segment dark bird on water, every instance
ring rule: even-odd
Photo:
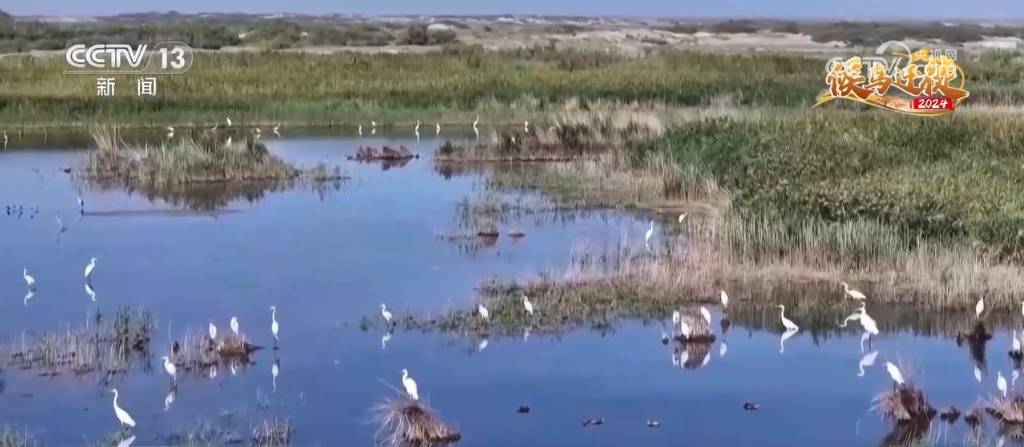
[[[522,405],[524,406],[519,406],[517,409],[517,413],[524,414],[529,413],[530,411],[530,407],[528,406]]]
[[[759,410],[759,404],[755,402],[745,402],[743,405],[743,409],[749,411]]]

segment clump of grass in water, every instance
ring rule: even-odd
[[[0,447],[33,447],[37,445],[34,436],[26,430],[18,430],[7,424],[0,426]]]
[[[913,382],[911,378],[907,377],[902,385],[893,383],[891,388],[876,395],[872,402],[872,409],[878,412],[885,417],[901,423],[906,423],[916,421],[929,421],[938,413],[929,403],[923,390]],[[900,370],[907,371],[906,367]]]
[[[281,420],[276,419],[272,420],[265,420],[252,426],[250,437],[254,446],[263,447],[289,445],[294,431],[289,419]]]
[[[375,419],[379,425],[375,438],[375,444],[394,447],[405,445],[421,446],[430,445],[441,445],[458,441],[461,437],[460,433],[443,422],[437,412],[420,401],[411,399],[403,394],[396,397],[388,399],[373,409]]]
[[[27,369],[40,369],[42,374],[55,375],[66,372],[82,375],[95,371],[100,373],[105,378],[125,372],[136,365],[147,365],[151,335],[156,328],[151,314],[147,311],[122,307],[109,323],[104,323],[101,315],[97,313],[92,324],[84,328],[44,333],[32,340],[25,333],[2,348],[12,366]]]
[[[264,145],[251,136],[242,137],[236,134],[229,145],[227,137],[215,131],[204,130],[196,136],[181,137],[157,146],[130,146],[120,139],[115,128],[108,126],[96,126],[90,130],[97,147],[88,159],[85,172],[89,178],[110,178],[133,182],[172,183],[197,183],[227,181],[290,180],[299,176],[301,172],[269,153]]]
[[[986,411],[1001,422],[1005,424],[1024,424],[1024,394],[1016,393],[1006,397],[998,396],[989,399],[985,406]]]

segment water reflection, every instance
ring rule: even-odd
[[[796,335],[800,331],[797,329],[789,329],[784,332],[781,336],[779,342],[779,354],[783,354],[785,350],[785,342],[789,339]]]
[[[89,186],[103,192],[112,191],[122,191],[129,196],[139,194],[151,202],[161,201],[170,205],[197,212],[209,212],[221,210],[236,202],[243,201],[251,204],[262,200],[270,193],[278,193],[291,190],[306,190],[312,192],[321,200],[330,193],[342,191],[345,182],[341,180],[313,181],[296,180],[278,181],[216,182],[180,184],[176,183],[145,183],[133,182],[117,179],[97,179],[91,178],[87,180]],[[86,215],[100,216],[108,214],[89,211]]]
[[[873,366],[878,356],[878,351],[873,351],[863,355],[858,363],[858,372],[857,377],[863,377],[865,374],[865,368]]]

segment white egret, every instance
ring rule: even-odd
[[[233,137],[229,136],[226,141],[225,144],[226,146],[230,146],[232,143],[232,138]]]
[[[534,315],[535,310],[533,305],[530,301],[528,297],[524,294],[522,297],[523,306],[530,316]]]
[[[860,360],[858,364],[858,377],[863,377],[865,373],[864,368],[868,367],[873,366],[878,355],[878,351],[872,351],[872,352],[865,354]]]
[[[8,135],[6,131],[7,130],[4,130],[3,135],[3,142],[4,148],[6,148],[8,144]]]
[[[488,347],[489,343],[489,341],[487,338],[483,338],[478,344],[477,348],[479,353],[480,352],[481,352]]]
[[[723,340],[721,344],[720,343],[719,354],[720,358],[723,358],[726,354],[728,350],[728,346],[726,342]]]
[[[175,130],[173,127],[169,126],[165,128],[169,131],[168,132],[166,136],[168,138],[173,138],[175,131]]]
[[[847,326],[850,321],[858,320],[860,319],[860,315],[859,311],[855,311],[855,312],[846,317],[843,322],[839,324],[839,327],[844,328]]]
[[[687,216],[687,214],[685,213],[681,213],[678,217],[678,223],[682,224]]]
[[[997,388],[1002,394],[1004,398],[1007,396],[1007,382],[1005,378],[999,370],[997,373]]]
[[[419,131],[420,125],[420,121],[418,120],[414,129],[414,132],[417,139],[418,140],[420,139],[420,135]]]
[[[725,291],[721,289],[720,294],[720,299],[723,309],[723,310],[728,308],[729,298]]]
[[[527,120],[525,121],[524,122],[524,132],[528,133],[529,131],[529,121]]]
[[[846,295],[854,299],[861,300],[867,299],[863,293],[859,291],[854,289],[850,289],[848,284],[845,282],[840,282],[843,287]]]
[[[407,394],[411,399],[415,400],[419,400],[418,389],[417,383],[415,382],[413,378],[409,376],[407,369],[402,369],[402,382]]]
[[[472,124],[473,128],[475,128],[478,126],[479,120],[479,116],[477,115],[474,120]]]
[[[217,328],[211,321],[208,325],[208,334],[211,340],[216,340],[217,334]]]
[[[645,245],[647,245],[652,237],[654,232],[654,222],[655,221],[651,220],[649,225],[649,229],[646,231],[645,236]]]
[[[385,304],[381,304],[381,310],[380,312],[383,319],[385,320],[386,324],[390,325],[392,322],[393,314],[387,309]]]
[[[976,366],[975,364],[973,373],[975,378],[978,383],[982,382],[983,375],[981,370],[979,369],[977,365]]]
[[[488,309],[481,303],[479,303],[477,311],[481,318],[486,321],[489,320],[490,317]]]
[[[1013,329],[1011,336],[1012,340],[1012,348],[1013,352],[1018,353],[1022,352],[1021,351],[1021,343],[1019,339],[1017,338],[1015,329],[1014,331]]]
[[[164,402],[164,412],[169,411],[170,406],[172,405],[175,400],[176,394],[175,390],[172,388],[166,396]]]
[[[25,283],[26,281],[27,286],[30,290],[34,290],[36,281],[32,276],[28,274],[27,269],[27,267],[24,267],[23,272],[23,276]]]
[[[84,276],[87,280],[91,280],[91,275],[95,268],[97,259],[94,257],[92,257],[86,267],[84,271]]]
[[[230,117],[226,117],[226,122],[228,127],[232,126],[232,119],[231,121]]]
[[[901,386],[905,383],[904,376],[896,365],[890,362],[886,362],[886,367],[887,371],[892,379],[896,384]]]
[[[382,350],[386,350],[386,346],[389,341],[391,340],[392,336],[392,332],[389,330],[382,336],[381,341],[381,348]]]
[[[678,310],[674,310],[671,317],[672,322],[673,326],[676,326],[680,324],[681,320],[681,315],[679,311]]]
[[[699,310],[700,313],[702,317],[709,326],[710,326],[711,322],[711,315],[708,309],[703,306],[701,306]]]
[[[1024,301],[1021,301],[1021,311],[1023,317],[1024,315]]]
[[[360,137],[363,136],[363,126],[360,124],[358,127],[358,134]]]
[[[271,329],[275,342],[275,346],[278,341],[279,327],[279,323],[276,319],[276,306],[270,306],[270,310],[272,311],[272,320]]]
[[[984,312],[985,306],[983,297],[979,298],[978,302],[976,304],[975,309],[976,315],[979,319],[980,318],[982,313]]]
[[[168,375],[171,377],[172,381],[176,381],[176,365],[172,362],[170,360],[168,356],[163,356],[162,359],[164,368]]]
[[[280,368],[280,364],[279,359],[275,358],[272,364],[272,371],[271,369],[272,377],[272,384],[274,392],[276,392],[276,380],[279,374]]]
[[[92,286],[87,282],[86,282],[84,286],[86,292],[90,297],[92,301],[96,301],[96,293]]]
[[[793,337],[799,330],[786,330],[780,338],[780,354],[784,353],[784,343],[789,339]]]
[[[239,335],[239,322],[237,317],[233,316],[230,320],[229,325],[230,328],[236,337],[240,336]]]
[[[780,317],[783,324],[787,332],[788,331],[798,331],[799,327],[792,321],[785,317],[785,306],[781,304],[777,306],[780,308]]]
[[[118,406],[118,392],[116,388],[111,390],[114,396],[113,399],[113,406],[115,414],[119,421],[123,426],[135,427],[136,423],[129,414],[129,413]]]
[[[371,127],[375,129],[377,125],[376,121],[375,120],[371,120]]]
[[[435,127],[436,135],[439,135],[441,130],[441,124],[440,126],[439,122],[435,122]]]
[[[684,340],[689,338],[691,334],[691,329],[687,322],[685,321],[680,321],[679,325],[680,327],[680,333]]]
[[[860,308],[859,320],[861,325],[865,332],[870,334],[871,336],[875,336],[879,334],[879,331],[875,320],[866,313],[866,307],[863,302]]]
[[[275,136],[280,137],[279,129],[280,125],[281,124],[278,124],[274,126],[272,130],[275,135]]]

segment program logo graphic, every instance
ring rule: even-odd
[[[836,57],[829,60],[826,66],[825,83],[827,87],[818,96],[814,107],[839,99],[857,102],[893,111],[922,116],[937,116],[952,112],[970,96],[966,88],[966,77],[964,71],[956,61],[956,51],[952,49],[937,49],[921,48],[913,52],[902,42],[890,41],[882,44],[873,56],[854,56],[847,59]]]
[[[183,42],[160,42],[151,47],[147,44],[100,44],[88,46],[84,44],[75,44],[68,47],[65,52],[65,60],[69,67],[64,74],[102,74],[106,75],[119,74],[156,75],[186,73],[193,63],[193,53],[191,48]]]

